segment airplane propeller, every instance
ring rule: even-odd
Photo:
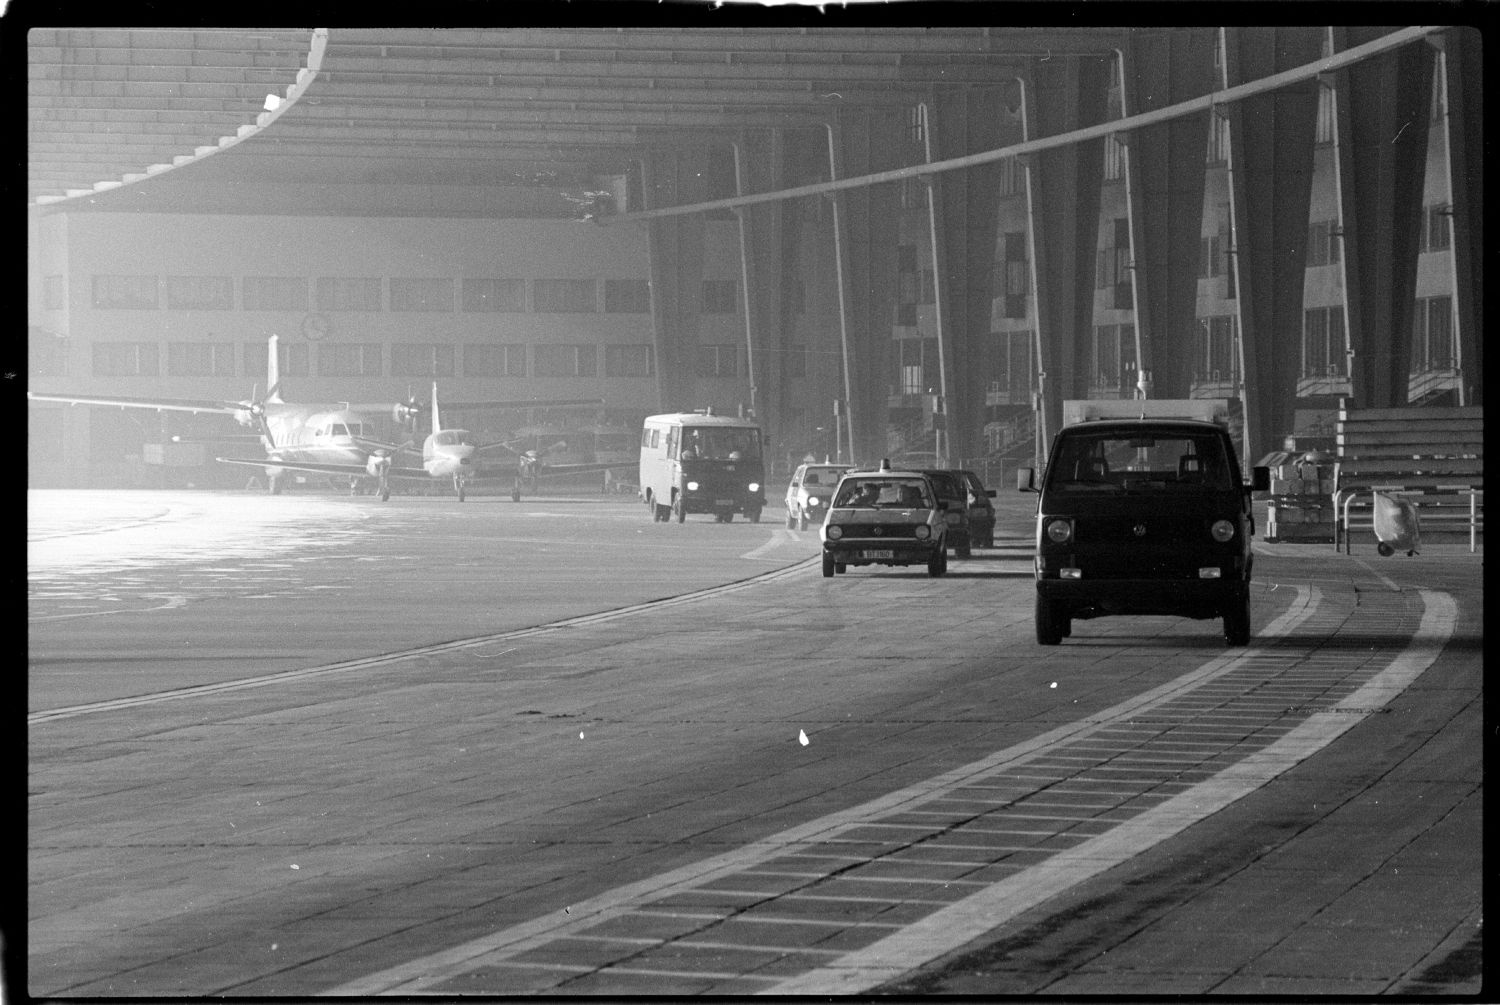
[[[410,432],[415,430],[418,418],[427,411],[428,406],[417,400],[410,387],[407,400],[394,405],[392,411],[392,419],[397,423]]]

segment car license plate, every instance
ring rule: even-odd
[[[861,557],[872,560],[885,559],[892,559],[895,551],[886,549],[880,550],[865,550],[861,552]]]
[[[715,499],[715,505],[721,507],[729,507],[734,505],[734,500],[730,499]]]

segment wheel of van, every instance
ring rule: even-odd
[[[1223,626],[1226,643],[1232,646],[1246,646],[1249,642],[1251,633],[1250,620],[1250,597],[1248,588],[1242,588],[1239,593],[1226,607],[1223,614]]]
[[[835,574],[836,565],[831,553],[825,551],[822,556],[822,573],[825,578],[832,578]]]
[[[653,517],[654,521],[661,522],[668,522],[671,515],[671,510],[669,506],[657,503],[659,504],[653,504],[654,510]]]
[[[1035,629],[1037,642],[1042,645],[1059,645],[1063,636],[1062,619],[1057,602],[1038,594],[1035,603]]]

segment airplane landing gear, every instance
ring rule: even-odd
[[[465,487],[463,478],[458,475],[454,475],[454,486],[458,501],[465,502]]]

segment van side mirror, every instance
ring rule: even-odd
[[[1030,467],[1025,467],[1017,469],[1017,487],[1018,491],[1029,492],[1036,491],[1035,480],[1035,469]]]
[[[1254,466],[1252,469],[1252,477],[1251,490],[1258,492],[1269,490],[1270,482],[1269,466]]]

